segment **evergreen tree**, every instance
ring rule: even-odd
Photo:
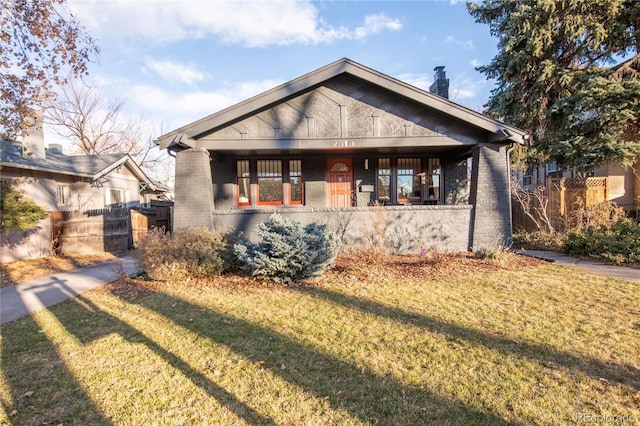
[[[539,0],[485,0],[482,4],[468,3],[467,8],[477,22],[489,25],[491,34],[499,39],[498,46],[499,52],[488,65],[478,67],[479,71],[498,82],[487,105],[487,114],[529,131],[536,143],[530,154],[544,160],[551,158],[566,166],[594,166],[610,160],[626,165],[632,164],[640,154],[640,146],[637,136],[640,113],[640,87],[638,49],[640,30],[640,2],[633,0],[569,0],[561,1]]]
[[[10,230],[26,231],[35,228],[38,221],[46,217],[47,212],[31,200],[23,198],[23,193],[18,190],[11,184],[3,184],[0,184],[0,231],[4,232]]]

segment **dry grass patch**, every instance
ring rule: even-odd
[[[154,282],[127,279],[103,288],[2,328],[1,423],[30,424],[303,424],[307,425],[406,424],[573,424],[578,414],[640,417],[640,335],[639,286],[631,282],[609,279],[519,257],[482,261],[466,255],[444,254],[439,258],[391,256],[371,264],[346,257],[340,258],[337,267],[318,279],[294,287],[274,286],[246,278],[224,277],[212,281]]]
[[[109,260],[115,259],[116,255],[109,253],[101,253],[90,255],[60,255],[28,260],[5,263],[0,265],[0,288],[49,275],[58,272],[70,271],[80,267],[91,266]]]

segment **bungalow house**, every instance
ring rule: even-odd
[[[454,103],[442,96],[422,90],[345,58],[159,137],[158,144],[176,155],[174,229],[190,225],[200,225],[213,229],[234,228],[251,236],[256,225],[275,212],[302,222],[327,222],[353,245],[382,239],[398,252],[410,252],[430,245],[449,250],[466,250],[510,245],[511,239],[509,168],[509,150],[513,144],[525,142],[524,132]],[[448,84],[442,67],[437,67],[433,89],[446,96]]]
[[[12,144],[5,141],[0,141],[0,184],[4,185],[12,183],[30,199],[48,211],[88,210],[139,206],[152,200],[162,199],[169,188],[148,178],[128,154],[72,155],[63,154],[61,145],[51,144],[46,149],[41,126],[35,128],[31,133],[20,141]],[[49,220],[45,218],[37,229],[27,232],[10,232],[1,234],[0,249],[0,262],[6,262],[21,259],[38,257],[48,254],[52,236]]]

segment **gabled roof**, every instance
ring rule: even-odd
[[[348,74],[395,93],[400,96],[408,98],[448,116],[465,122],[471,125],[489,132],[491,136],[490,140],[523,143],[526,136],[525,132],[455,103],[449,100],[396,79],[364,66],[349,59],[343,58],[321,68],[213,114],[159,137],[157,142],[161,148],[170,148],[176,145],[184,145],[189,139],[196,140],[205,135],[239,119],[246,117],[319,85],[328,80],[342,74]]]
[[[3,140],[0,144],[0,163],[2,167],[9,167],[75,176],[86,178],[92,181],[96,181],[116,169],[126,164],[139,181],[146,183],[151,189],[156,190],[157,183],[149,178],[128,154],[71,155],[66,155],[56,149],[46,148],[44,159],[27,155],[23,156],[21,143],[10,143]]]

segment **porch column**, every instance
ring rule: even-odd
[[[481,143],[474,149],[473,156],[470,202],[474,207],[472,217],[470,241],[472,245],[472,250],[477,250],[482,248],[491,249],[508,246],[512,243],[512,234],[510,188],[510,178],[507,154],[508,145]]]
[[[213,221],[214,201],[210,157],[207,150],[194,148],[176,152],[175,176],[174,229],[192,225],[197,226],[203,226],[213,230]]]

